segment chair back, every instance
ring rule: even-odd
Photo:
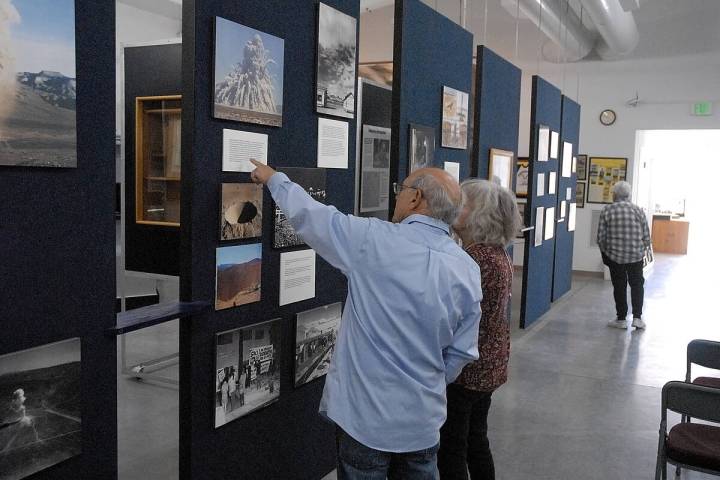
[[[720,342],[707,340],[697,339],[690,342],[687,347],[687,356],[688,364],[693,363],[708,368],[720,370]]]
[[[684,382],[672,381],[665,384],[662,391],[662,414],[663,420],[666,420],[666,410],[671,410],[677,413],[702,420],[718,423],[720,423],[720,389],[695,385]]]

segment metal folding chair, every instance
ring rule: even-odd
[[[720,426],[681,422],[667,431],[667,411],[670,410],[685,416],[720,424],[720,389],[691,384],[684,382],[673,381],[664,385],[662,393],[661,419],[655,480],[667,480],[667,464],[669,463],[679,468],[698,471],[720,477]]]

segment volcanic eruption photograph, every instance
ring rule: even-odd
[[[282,126],[283,97],[284,40],[268,34],[216,16],[215,27],[214,111],[215,118],[274,126]]]
[[[81,359],[81,342],[78,337],[68,340],[0,356],[0,480],[19,480],[79,454],[82,448],[81,393],[80,389]]]
[[[74,0],[0,0],[0,165],[14,166],[75,168],[77,164],[75,49],[75,19]]]
[[[259,301],[261,297],[262,243],[217,248],[216,254],[216,300],[215,305],[216,311]]]

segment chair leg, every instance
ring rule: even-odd
[[[681,469],[678,465],[676,468],[675,474],[676,478],[680,478],[681,476]]]

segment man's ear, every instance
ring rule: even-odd
[[[412,191],[414,196],[410,199],[411,209],[414,210],[418,209],[420,207],[422,200],[422,191],[419,189],[413,189]]]

